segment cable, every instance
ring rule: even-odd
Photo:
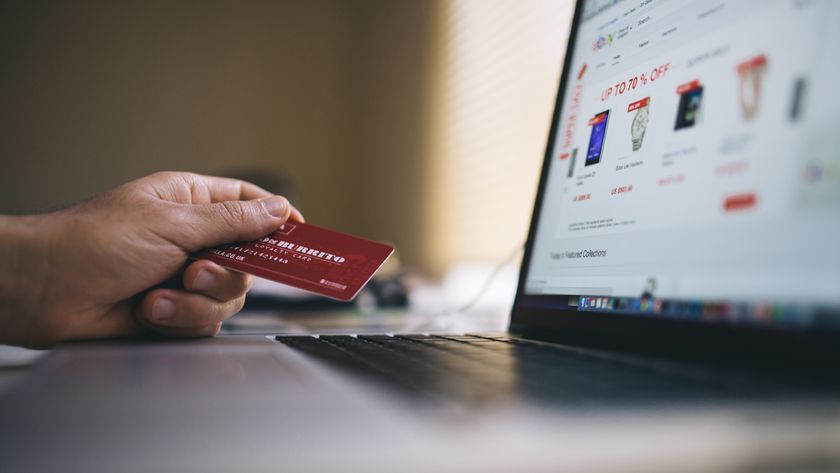
[[[483,298],[497,277],[507,264],[511,263],[524,250],[525,244],[520,244],[515,247],[513,251],[496,265],[475,295],[467,302],[455,309],[448,308],[435,313],[427,315],[428,320],[419,324],[414,330],[431,325],[439,325],[439,318],[445,316],[455,316],[463,313],[469,310]]]
[[[514,248],[514,250],[505,259],[498,263],[487,278],[482,286],[473,298],[459,308],[451,312],[452,315],[460,314],[469,310],[482,299],[504,267],[516,259],[520,252],[524,251],[524,243]]]

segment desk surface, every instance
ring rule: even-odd
[[[37,350],[30,350],[24,348],[0,345],[0,397],[11,387],[22,379],[28,371],[47,351]]]
[[[447,410],[444,419],[387,400],[371,391],[353,388],[306,363],[283,363],[262,348],[272,343],[257,337],[232,337],[188,342],[83,344],[71,362],[57,355],[39,368],[64,388],[58,395],[33,383],[8,391],[43,353],[4,347],[0,352],[8,365],[3,418],[6,431],[23,432],[20,438],[4,437],[3,471],[49,471],[75,466],[81,471],[233,471],[246,464],[260,471],[343,470],[355,465],[355,471],[439,471],[457,469],[464,471],[534,471],[518,463],[524,460],[543,467],[537,471],[626,471],[629,464],[636,471],[727,471],[790,470],[837,471],[840,422],[836,405],[807,407],[789,403],[744,410],[722,406],[674,411],[661,410],[622,414],[617,418],[610,412],[585,416],[576,407],[547,416],[545,411],[511,412],[504,408],[475,418]],[[397,313],[370,315],[351,313],[291,314],[281,318],[267,314],[243,314],[235,318],[241,329],[283,331],[320,324],[319,333],[341,321],[345,332],[354,321],[369,329],[420,321],[431,331],[436,322],[455,332],[493,324],[490,319],[468,316],[426,318]],[[107,360],[90,371],[90,361]],[[25,468],[14,469],[14,460],[22,460]],[[267,367],[277,376],[263,376]]]
[[[421,313],[402,310],[384,310],[372,313],[355,310],[310,311],[298,312],[264,310],[243,312],[229,320],[223,327],[223,333],[251,334],[298,333],[354,333],[463,332],[504,331],[507,324],[507,309],[474,311],[454,315],[444,312]],[[39,359],[47,354],[48,350],[30,350],[24,348],[0,345],[0,397],[14,385],[22,380]]]

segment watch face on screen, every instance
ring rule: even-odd
[[[648,125],[650,109],[649,98],[642,99],[644,100],[630,105],[635,108],[635,114],[631,123],[631,130],[632,149],[634,152],[640,150],[642,145],[646,129]]]
[[[647,126],[649,118],[649,107],[645,106],[638,109],[631,126],[631,134],[634,138],[642,135]]]
[[[579,149],[575,148],[571,150],[570,154],[568,167],[567,178],[571,178],[574,174],[574,170],[576,162],[577,152],[578,150]]]
[[[761,103],[763,78],[767,69],[768,59],[763,53],[738,64],[737,69],[739,80],[739,102],[741,106],[743,119],[748,121],[753,119],[757,114]]]
[[[585,165],[587,166],[599,163],[603,152],[604,143],[609,115],[609,109],[596,115],[590,120],[591,128],[592,126]]]

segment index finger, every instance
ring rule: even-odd
[[[213,203],[237,200],[250,200],[264,198],[273,196],[274,194],[252,183],[237,179],[221,177],[200,175],[195,175],[196,179],[192,184],[191,188],[193,199],[193,203]]]
[[[211,176],[181,172],[160,172],[134,182],[146,184],[148,192],[160,199],[181,204],[210,204],[229,201],[245,201],[272,197],[274,194],[250,182],[233,178]],[[304,222],[303,215],[292,205],[290,218],[295,221]]]
[[[273,196],[274,194],[254,184],[247,181],[231,178],[201,175],[195,174],[196,178],[200,179],[205,187],[206,193],[200,191],[198,196],[195,191],[196,186],[193,186],[193,203],[212,203],[235,200],[250,200],[264,198]],[[292,205],[291,208],[291,220],[297,221],[303,223],[305,220],[301,212]],[[201,198],[199,202],[196,197]]]
[[[129,185],[142,186],[141,189],[159,199],[181,204],[208,204],[226,201],[243,200],[251,200],[269,197],[273,194],[255,184],[237,179],[202,175],[185,172],[159,172],[129,183]]]

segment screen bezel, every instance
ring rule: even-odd
[[[678,352],[702,356],[706,355],[740,353],[762,354],[777,353],[785,356],[824,357],[840,358],[840,336],[832,332],[819,332],[815,330],[797,331],[770,326],[718,324],[673,318],[638,317],[618,314],[587,312],[558,308],[536,308],[527,303],[550,298],[550,296],[525,295],[525,287],[544,196],[563,103],[563,96],[569,80],[571,64],[581,20],[583,0],[576,0],[569,37],[542,167],[509,326],[510,333],[567,343],[649,352]]]

